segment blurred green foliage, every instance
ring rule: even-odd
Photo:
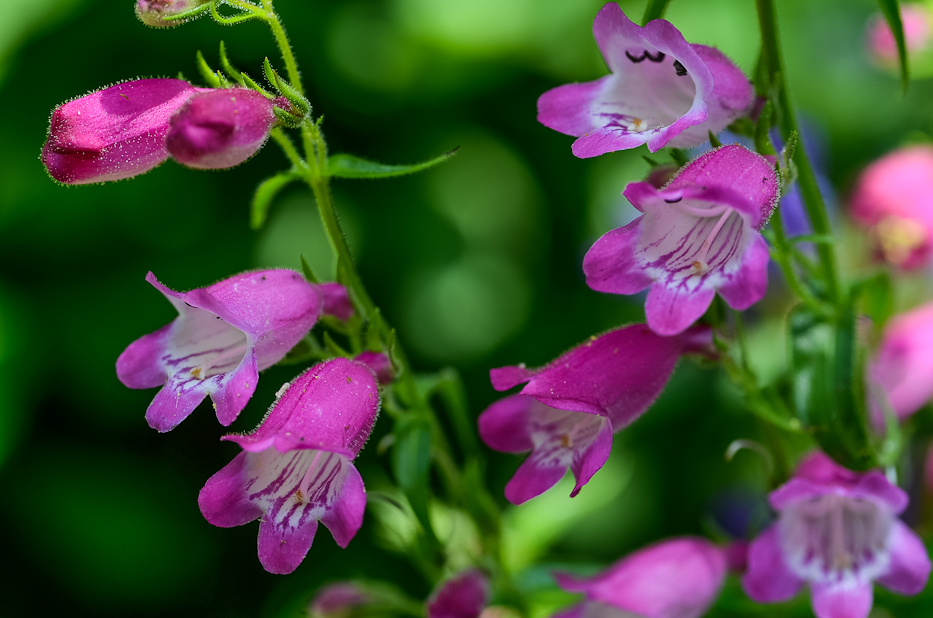
[[[259,265],[299,267],[302,253],[322,277],[335,269],[310,197],[300,185],[285,188],[261,233],[249,230],[249,197],[257,183],[287,166],[273,145],[237,170],[201,174],[170,162],[136,180],[72,189],[53,184],[37,161],[51,109],[60,102],[117,81],[144,76],[196,75],[195,50],[202,49],[210,62],[222,38],[235,65],[257,77],[264,56],[275,57],[271,36],[257,22],[224,29],[205,19],[172,30],[147,29],[135,20],[132,0],[0,0],[0,339],[0,469],[5,576],[0,581],[0,613],[8,617],[44,613],[46,604],[71,615],[288,616],[297,614],[324,581],[358,576],[393,581],[420,599],[430,590],[403,558],[384,548],[370,519],[347,550],[338,549],[323,528],[303,565],[288,578],[264,573],[255,555],[255,524],[225,531],[206,524],[195,501],[204,481],[236,454],[236,446],[216,441],[222,432],[206,403],[170,435],[156,435],[142,417],[155,391],[129,391],[116,380],[113,361],[129,342],[173,319],[173,308],[143,280],[150,268],[169,287],[188,290]],[[619,191],[648,170],[639,150],[579,161],[570,154],[570,139],[535,122],[536,96],[562,82],[591,80],[605,73],[590,27],[602,0],[276,0],[299,59],[315,113],[323,113],[331,149],[389,163],[419,161],[459,145],[455,159],[421,175],[381,181],[334,180],[339,211],[369,289],[424,371],[453,363],[463,370],[474,416],[498,396],[488,384],[488,368],[520,362],[539,365],[592,334],[642,317],[639,300],[600,295],[585,287],[579,262],[594,238],[634,216]],[[731,496],[759,504],[767,485],[760,462],[745,451],[726,464],[722,452],[736,438],[763,439],[760,427],[718,372],[684,362],[659,402],[641,421],[617,436],[612,463],[572,503],[566,485],[507,515],[509,561],[521,567],[536,559],[593,570],[648,542],[679,533],[721,534],[713,514]],[[843,197],[860,167],[908,138],[933,133],[932,81],[915,81],[903,96],[896,77],[873,68],[863,49],[864,24],[876,7],[872,0],[779,1],[789,81],[797,104],[827,136],[831,177]],[[675,0],[666,15],[693,42],[717,45],[750,72],[758,53],[754,5],[746,0]],[[752,361],[765,381],[780,373],[782,301],[772,296],[752,315]],[[780,609],[751,605],[731,579],[712,616],[809,615],[805,596]],[[265,371],[256,395],[233,430],[249,430],[296,367]],[[545,567],[522,573],[519,584],[534,592],[536,618],[571,598],[550,588]],[[369,488],[378,488],[388,463],[374,446],[387,429],[381,422],[359,465]],[[911,603],[879,592],[880,615],[928,616],[933,598]],[[490,481],[497,497],[520,459],[491,454]],[[622,1],[623,10],[638,18],[645,2]]]

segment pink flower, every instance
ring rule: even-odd
[[[240,164],[252,156],[263,146],[276,119],[273,101],[256,91],[243,88],[229,88],[200,93],[192,97],[171,119],[166,141],[167,150],[177,161],[189,167],[201,169],[224,169]]]
[[[493,388],[502,391],[527,381],[520,394],[504,398],[490,405],[479,417],[479,432],[484,442],[494,450],[512,453],[532,451],[506,486],[505,495],[512,503],[519,504],[539,495],[557,483],[570,467],[577,481],[570,496],[575,496],[607,460],[611,451],[612,435],[629,425],[648,409],[664,388],[681,354],[705,350],[711,343],[709,329],[697,328],[675,337],[661,337],[641,323],[611,331],[574,348],[542,368],[528,369],[521,365],[490,370]]]
[[[748,569],[741,583],[752,600],[763,603],[781,602],[792,598],[806,582],[810,585],[813,610],[818,618],[866,618],[872,608],[873,580],[898,594],[915,595],[925,587],[932,566],[923,543],[914,532],[896,517],[907,506],[908,498],[905,492],[890,483],[880,471],[857,473],[841,467],[824,454],[818,452],[805,459],[793,478],[770,494],[770,503],[779,513],[779,519],[751,544],[748,556]]]
[[[218,419],[225,426],[233,422],[253,394],[258,380],[258,372],[275,364],[308,332],[322,313],[330,313],[344,319],[348,317],[346,291],[338,284],[312,285],[296,272],[288,270],[267,270],[239,274],[207,287],[181,293],[165,288],[150,272],[146,279],[170,301],[180,314],[172,323],[133,342],[119,357],[116,364],[118,378],[127,387],[141,389],[163,386],[145,413],[150,426],[162,432],[169,431],[188,416],[208,394],[212,398]]]
[[[900,3],[900,12],[904,31],[906,48],[909,56],[925,49],[930,44],[931,26],[931,13],[923,4]],[[875,59],[884,64],[892,64],[898,60],[898,52],[896,42],[893,34],[885,19],[880,15],[875,15],[869,20],[867,28],[868,46]]]
[[[259,428],[247,435],[226,435],[223,439],[238,443],[244,449],[232,461],[209,479],[199,494],[198,503],[203,515],[211,524],[221,527],[239,526],[260,518],[258,553],[263,567],[271,573],[284,574],[294,571],[310,549],[319,521],[328,527],[338,545],[346,547],[361,526],[366,503],[366,495],[362,479],[352,462],[368,439],[379,410],[379,394],[375,377],[367,367],[344,358],[336,358],[312,367],[287,386]]]
[[[123,179],[147,172],[169,157],[165,142],[171,116],[192,96],[203,89],[198,89],[180,79],[143,79],[117,84],[58,106],[52,113],[48,137],[41,155],[42,162],[54,179],[67,184],[84,184]]]
[[[136,13],[140,20],[147,25],[155,27],[163,27],[180,25],[192,18],[200,16],[208,11],[211,0],[137,0],[136,7]]]
[[[933,302],[897,316],[886,325],[879,348],[868,366],[869,384],[880,388],[878,396],[887,398],[886,402],[899,419],[904,420],[913,414],[933,397]],[[873,416],[877,425],[884,427],[883,409],[873,400]]]
[[[480,570],[473,568],[459,573],[443,582],[432,593],[426,604],[427,618],[477,618],[486,607],[490,594],[490,585],[487,577]]]
[[[866,168],[859,177],[851,199],[853,218],[870,230],[884,259],[892,264],[907,269],[920,267],[929,263],[933,233],[933,147],[926,145],[918,145],[899,149],[879,159]]]
[[[622,193],[643,215],[624,227],[609,232],[599,239],[584,257],[583,267],[589,287],[597,291],[621,294],[633,294],[649,287],[646,305],[647,324],[660,335],[673,335],[683,331],[706,312],[717,291],[732,308],[744,310],[762,298],[767,288],[768,248],[759,231],[767,222],[779,198],[779,185],[773,166],[763,157],[735,143],[706,152],[685,166],[664,188],[659,190],[647,182],[630,183]]]
[[[555,618],[581,618],[598,616],[602,618],[623,618],[636,615],[642,618],[698,618],[703,615],[719,594],[726,574],[727,562],[722,550],[704,539],[693,537],[681,537],[657,543],[627,556],[593,578],[579,579],[563,574],[556,574],[557,583],[567,591],[585,593],[585,601],[561,613]]]
[[[667,146],[682,148],[695,146],[707,140],[709,131],[717,133],[743,114],[751,104],[753,92],[749,82],[738,68],[718,50],[707,46],[687,43],[679,31],[666,20],[654,20],[642,28],[630,21],[615,3],[608,3],[600,10],[594,21],[594,35],[611,74],[593,82],[564,85],[544,93],[538,100],[538,120],[547,127],[578,137],[572,147],[574,155],[585,158],[647,144],[651,152]]]

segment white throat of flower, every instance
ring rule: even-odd
[[[885,571],[890,561],[888,546],[894,515],[886,507],[871,500],[831,493],[797,503],[784,511],[780,522],[781,542],[790,567],[800,577],[812,582],[838,583],[853,579],[869,581]]]
[[[665,201],[682,212],[702,219],[707,218],[720,217],[702,243],[691,264],[695,274],[700,275],[709,270],[708,256],[709,251],[718,235],[731,215],[736,212],[734,208],[724,205],[718,205],[707,208],[703,208],[681,203],[680,201],[673,202]]]

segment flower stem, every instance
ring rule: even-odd
[[[776,89],[780,112],[781,133],[786,141],[795,130],[800,134],[796,116],[788,91],[779,40],[779,33],[776,13],[773,0],[756,0],[762,44],[762,57],[769,77],[770,87]],[[815,174],[805,148],[801,146],[794,152],[794,160],[798,168],[798,180],[803,198],[806,213],[815,234],[824,235],[832,234],[826,207],[817,183]],[[838,301],[841,297],[837,272],[836,257],[832,245],[818,244],[817,249],[826,285],[826,292],[830,299]]]
[[[265,19],[271,30],[275,38],[284,60],[289,81],[293,87],[297,89],[300,94],[304,95],[304,88],[302,84],[296,61],[282,23],[274,11],[272,0],[262,0],[263,7],[267,10]]]

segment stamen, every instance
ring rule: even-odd
[[[714,240],[731,214],[733,213],[733,209],[728,207],[723,207],[725,211],[715,225],[713,229],[704,241],[693,265],[700,275],[708,266],[707,261],[707,255]]]

